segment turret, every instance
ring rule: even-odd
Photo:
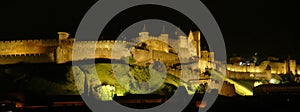
[[[168,39],[169,35],[167,34],[165,30],[165,26],[164,25],[160,36],[159,35],[159,39],[168,44]]]
[[[59,38],[59,40],[63,40],[68,39],[69,35],[69,33],[65,32],[58,32]]]
[[[149,36],[149,32],[146,31],[146,26],[145,23],[142,31],[142,32],[139,33],[139,36],[142,37],[148,37]]]
[[[68,39],[69,35],[69,33],[65,32],[58,32],[59,37],[58,40],[58,45],[61,46],[62,46],[63,43]]]
[[[194,31],[193,34],[194,39],[197,43],[196,47],[197,45],[197,54],[200,59],[201,57],[201,39],[200,41],[201,37],[201,32],[199,31]]]

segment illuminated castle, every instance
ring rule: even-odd
[[[0,64],[4,64],[27,63],[64,63],[69,61],[89,59],[96,58],[110,58],[111,50],[112,46],[116,43],[119,45],[124,45],[124,46],[128,43],[124,41],[113,41],[109,40],[99,41],[76,41],[72,38],[68,38],[69,34],[65,32],[58,32],[60,38],[56,39],[48,39],[28,40],[24,40],[4,41],[0,41]],[[77,47],[76,48],[76,52],[80,52],[86,54],[81,57],[78,56],[77,59],[72,57],[73,46]],[[94,46],[96,44],[95,55],[91,56],[92,53],[86,52],[91,50]]]
[[[200,42],[200,32],[198,31],[193,32],[191,31],[187,37],[178,33],[178,39],[173,39],[169,38],[168,34],[163,33],[158,37],[149,36],[149,32],[143,30],[136,39],[137,44],[132,42],[113,40],[87,41],[78,41],[73,38],[69,38],[69,34],[65,32],[58,32],[58,39],[48,39],[26,40],[0,41],[0,64],[5,65],[5,64],[28,63],[64,63],[72,61],[101,58],[102,59],[121,59],[125,57],[132,56],[135,58],[137,64],[144,64],[150,62],[150,63],[157,60],[164,62],[167,66],[171,66],[179,63],[179,57],[182,63],[187,63],[193,59],[197,59],[200,64],[192,65],[196,68],[200,68],[200,72],[204,72],[206,68],[213,68],[214,56],[212,52],[205,51],[201,51]],[[170,70],[170,72],[178,73],[175,69],[174,71]],[[118,49],[118,52],[113,52],[114,49]],[[145,47],[142,49],[138,49],[138,47]]]
[[[190,31],[188,36],[184,36],[186,35],[179,33],[179,28],[175,33],[177,37],[176,39],[171,38],[170,39],[168,34],[164,33],[164,29],[162,32],[158,37],[150,36],[148,31],[147,33],[146,29],[144,25],[143,31],[139,33],[139,37],[136,38],[135,41],[138,45],[140,48],[149,50],[154,51],[162,51],[165,53],[171,54],[175,53],[178,54],[174,57],[179,58],[177,57],[181,58],[181,63],[184,63],[186,60],[191,59],[197,59],[198,63],[197,67],[199,67],[200,71],[204,72],[206,68],[215,68],[214,61],[214,53],[206,50],[201,51],[201,43],[200,39],[201,39],[200,31],[193,31],[195,32]],[[163,56],[159,59],[163,58],[167,61],[168,57]]]
[[[227,64],[227,77],[235,79],[265,79],[269,80],[271,79],[273,75],[278,74],[294,74],[292,75],[300,74],[300,66],[297,66],[296,61],[296,60],[289,59],[289,58],[285,60],[280,60],[279,58],[273,57],[268,57],[268,58],[257,65],[253,62],[243,62],[241,57],[232,57],[230,58],[230,62],[231,63]]]

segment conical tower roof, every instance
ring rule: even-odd
[[[180,28],[181,27],[177,27],[176,32],[175,30],[175,35],[178,36],[185,36],[185,35]]]
[[[146,28],[146,24],[144,24],[142,31],[143,32],[147,32]]]
[[[166,34],[166,30],[164,24],[162,28],[161,34]]]

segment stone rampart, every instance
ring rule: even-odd
[[[26,63],[51,63],[55,62],[54,58],[54,54],[52,53],[48,54],[25,54],[27,55],[22,54],[13,56],[11,55],[0,55],[0,64],[3,65],[9,64]]]
[[[57,45],[57,41],[54,39],[48,39],[42,40],[42,39],[40,40],[23,40],[5,41],[0,41],[0,55],[12,55],[29,54],[45,54],[53,52],[55,48]]]

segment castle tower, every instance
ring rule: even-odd
[[[288,56],[286,64],[286,69],[287,67],[286,72],[286,74],[290,74],[291,70],[290,69],[290,56]]]
[[[69,33],[65,32],[58,32],[59,38],[59,40],[63,40],[68,39],[69,35]]]
[[[188,39],[184,34],[178,27],[175,33],[175,34],[178,38],[179,42],[177,43],[179,44],[178,49],[179,53],[178,53],[181,58],[189,58],[191,55],[190,54],[188,42]]]
[[[182,35],[180,35],[178,36],[179,40],[179,49],[182,48],[188,48],[188,41],[186,37]]]
[[[286,66],[286,74],[294,74],[295,76],[296,72],[296,60],[292,60],[290,57],[290,56],[287,57]]]
[[[61,46],[63,42],[64,41],[68,39],[69,37],[69,33],[65,32],[58,32],[59,37],[58,40],[58,44]]]
[[[188,40],[191,42],[194,41],[194,35],[192,31],[190,31],[188,36]]]
[[[183,48],[188,48],[187,41],[187,39],[183,32],[181,31],[179,27],[178,26],[175,32],[175,36],[177,36],[179,41],[178,44],[179,44],[178,49]]]
[[[201,39],[200,41],[201,37],[201,32],[199,31],[194,31],[193,34],[194,40],[196,41],[196,45],[194,45],[198,47],[196,48],[197,50],[196,49],[197,53],[198,58],[201,58]]]
[[[197,53],[197,47],[198,49],[197,45],[197,41],[195,41],[193,32],[191,30],[188,36],[188,45],[189,51],[192,57],[193,56],[198,56]]]
[[[159,40],[161,40],[166,43],[168,44],[168,36],[170,36],[166,33],[165,28],[165,26],[163,26],[161,34],[159,37]]]
[[[142,30],[139,34],[139,38],[140,37],[144,38],[149,37],[149,32],[146,31],[146,25],[144,23],[144,26]]]

